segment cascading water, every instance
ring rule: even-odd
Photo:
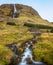
[[[11,63],[9,65],[47,65],[42,62],[37,62],[33,60],[33,56],[32,56],[32,49],[31,49],[31,46],[34,43],[30,40],[30,44],[29,43],[26,43],[26,45],[25,45],[25,50],[22,57],[20,56],[21,59],[21,62],[18,63],[17,61],[16,64],[14,64],[14,58],[19,59],[19,55],[18,54],[19,52],[18,52],[17,44],[15,43],[10,45],[8,45],[8,48],[10,48],[14,52],[14,54],[11,60]],[[28,61],[27,59],[29,59]],[[35,47],[36,48],[36,47]],[[18,53],[17,52],[18,52]]]
[[[26,58],[31,58],[32,60],[32,55],[30,50],[29,47],[31,45],[27,45],[24,53],[22,59],[21,63],[18,65],[27,65]]]
[[[18,12],[17,11],[15,4],[14,5],[14,13]]]
[[[32,59],[32,53],[29,47],[31,46],[28,43],[26,43],[27,46],[26,47],[24,54],[23,55],[21,63],[19,65],[46,65],[43,63],[42,62],[36,62]],[[26,60],[27,58],[30,58],[31,61],[32,61],[32,64],[27,64],[27,61]],[[18,65],[18,64],[17,65]]]
[[[13,17],[14,19],[17,15],[17,11],[15,3],[14,6],[13,5],[14,8],[13,13]]]

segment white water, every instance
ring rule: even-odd
[[[14,13],[18,12],[17,11],[15,4],[14,5]]]
[[[26,61],[26,58],[30,58],[31,60],[34,64],[35,65],[46,65],[44,63],[40,62],[35,62],[32,58],[32,53],[30,49],[29,48],[30,45],[27,43],[25,44],[27,45],[24,53],[22,59],[21,63],[18,65],[28,65]]]
[[[15,16],[15,14],[17,11],[15,4],[14,5],[14,13],[13,11],[14,15],[13,13],[13,19]]]

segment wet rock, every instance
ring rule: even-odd
[[[27,63],[28,64],[33,64],[32,60],[29,58],[26,59]]]

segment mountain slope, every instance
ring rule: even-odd
[[[26,22],[28,22],[36,24],[40,24],[45,25],[53,26],[53,24],[50,24],[52,23],[45,21],[47,20],[42,19],[38,12],[32,8],[32,7],[20,4],[16,4],[15,6],[16,6],[18,17],[17,16],[16,20]],[[14,10],[14,5],[12,4],[4,4],[0,6],[0,18],[4,17],[2,18],[9,18],[14,19],[12,18]],[[6,20],[7,19],[5,19],[5,20]]]

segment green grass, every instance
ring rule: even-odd
[[[30,39],[31,37],[32,39],[32,35],[30,34],[24,33],[26,34],[22,34],[21,38],[20,36],[21,35],[16,33],[14,34],[10,34],[0,35],[0,63],[1,65],[5,65],[11,62],[10,61],[10,60],[13,55],[12,51],[11,51],[5,47],[7,46],[5,45],[12,44],[15,42],[17,42],[19,46],[20,44],[21,46],[21,40],[24,41],[26,41]],[[23,52],[23,48],[19,48],[20,53]]]
[[[36,47],[33,51],[34,59],[37,61],[42,61],[48,64],[49,65],[53,65],[53,39],[52,41],[53,38],[53,37],[52,37],[48,35],[50,37],[44,37],[46,38],[40,37],[37,38],[38,41],[36,45],[35,44]]]
[[[24,26],[31,27],[35,27],[41,29],[53,29],[53,27],[51,26],[39,24],[37,24],[25,23]]]
[[[11,51],[4,46],[0,45],[0,64],[3,65],[8,64],[9,63],[11,58],[13,55],[12,51]]]
[[[26,41],[32,38],[33,36],[33,35],[29,33],[30,34],[27,33],[28,29],[27,27],[24,27],[20,25],[18,26],[19,25],[16,26],[8,25],[4,23],[5,24],[1,24],[1,26],[5,28],[1,30],[0,31],[0,65],[5,65],[10,63],[10,60],[13,55],[13,52],[6,47],[6,45],[10,44],[14,44],[12,43],[16,42],[18,43],[16,44],[21,46],[22,41]],[[23,48],[19,48],[20,53],[23,52]],[[2,26],[2,25],[3,25],[4,26]]]
[[[32,38],[33,38],[33,35],[31,33],[27,33],[31,27],[34,28],[34,27],[38,29],[40,29],[44,31],[45,29],[47,31],[49,28],[49,32],[52,28],[53,30],[53,24],[50,23],[43,20],[37,13],[37,11],[35,16],[34,12],[33,11],[32,13],[33,9],[29,7],[29,8],[23,6],[22,8],[22,5],[15,5],[19,8],[17,9],[21,9],[17,11],[18,17],[16,18],[11,18],[12,16],[12,12],[13,14],[12,10],[14,9],[10,8],[11,6],[11,4],[9,8],[9,5],[2,5],[5,7],[2,8],[1,6],[0,11],[1,12],[0,15],[1,15],[0,18],[0,65],[5,65],[9,63],[11,58],[13,54],[13,52],[7,48],[6,49],[6,45],[10,44],[14,44],[12,43],[17,42],[18,47],[19,46],[19,50],[22,51],[23,51],[23,48],[20,48],[21,45],[22,47],[21,43],[24,41],[27,41]],[[52,51],[53,47],[53,38],[51,37],[53,37],[50,33],[49,36],[49,38],[45,37],[47,38],[44,38],[38,37],[37,40],[38,41],[36,45],[36,49],[33,50],[34,59],[38,61],[43,61],[49,63],[47,64],[52,64],[53,65],[53,49]],[[21,31],[21,35],[20,33]]]

